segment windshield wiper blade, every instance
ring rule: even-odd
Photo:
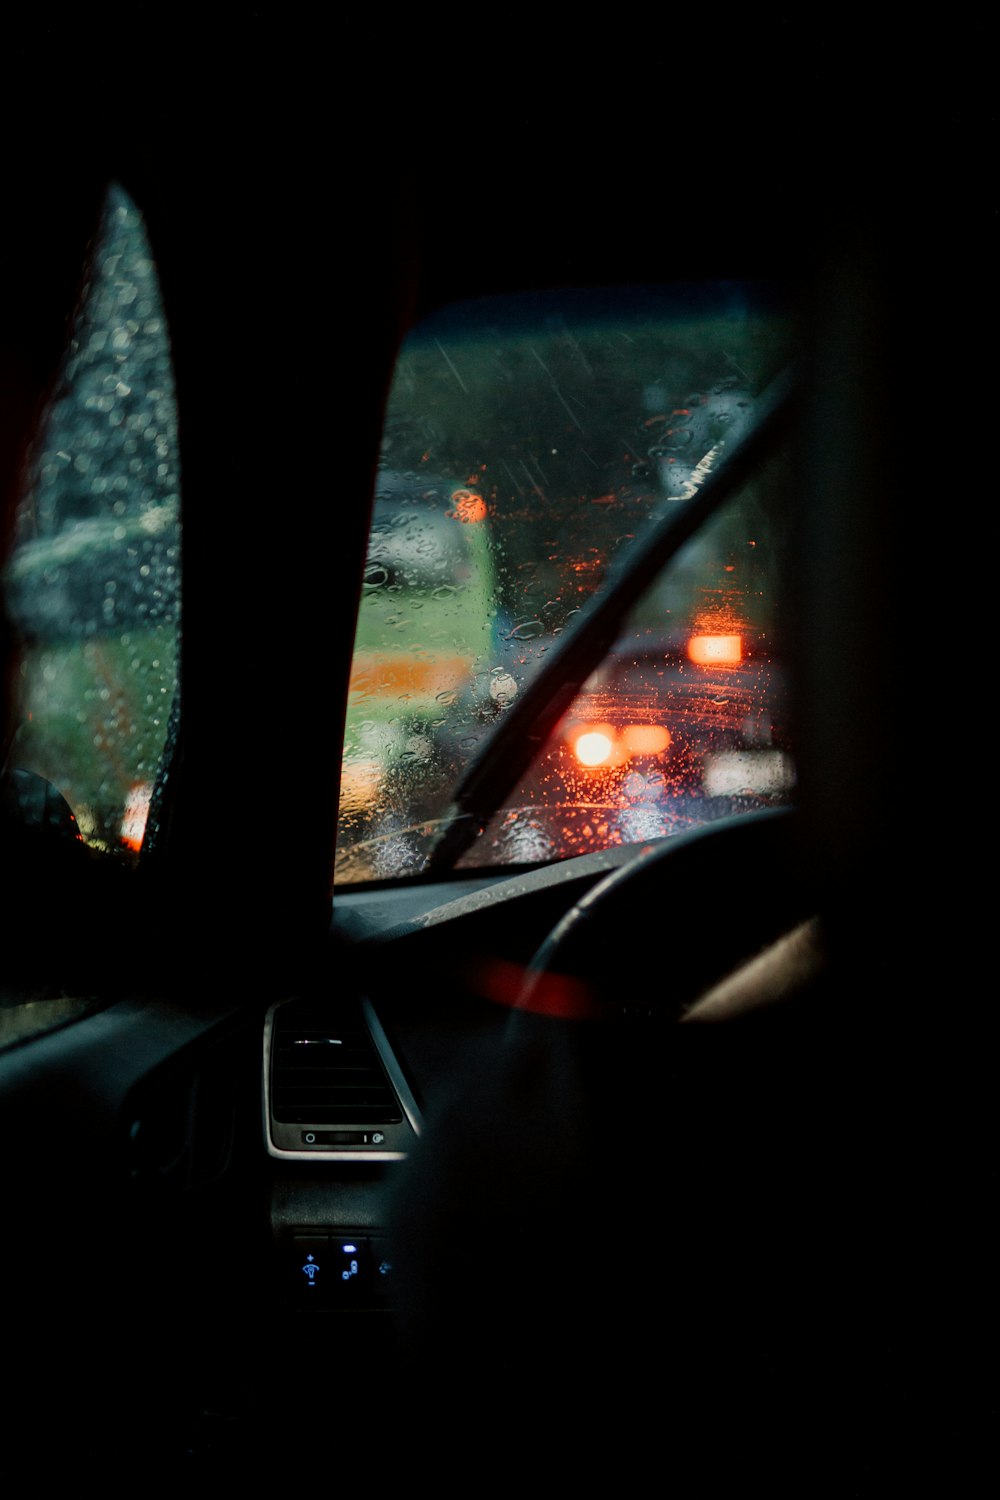
[[[573,631],[568,632],[521,695],[505,709],[501,729],[488,740],[463,773],[444,821],[444,831],[429,855],[425,874],[448,872],[482,832],[490,817],[509,795],[580,690],[613,645],[628,612],[666,564],[776,448],[789,429],[799,382],[794,365],[781,373],[756,402],[752,420],[737,443],[705,477],[698,491],[682,505],[673,505],[652,526],[646,538],[636,541],[600,592],[584,605]]]

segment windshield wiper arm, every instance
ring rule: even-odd
[[[777,377],[755,404],[753,418],[741,438],[704,479],[698,491],[682,505],[672,506],[628,552],[617,570],[611,573],[603,589],[583,606],[578,622],[556,647],[539,673],[505,710],[501,729],[487,741],[462,774],[440,838],[429,855],[426,874],[450,870],[482,831],[489,818],[512,791],[557,723],[617,638],[626,615],[669,560],[749,477],[788,431],[798,384],[793,366]]]

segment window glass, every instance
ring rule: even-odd
[[[755,402],[790,354],[789,322],[770,288],[729,285],[620,293],[596,291],[480,302],[447,311],[412,334],[401,352],[388,406],[370,546],[359,616],[344,754],[336,877],[347,882],[421,873],[462,770],[504,723],[505,713],[604,579],[655,519],[687,502],[753,417]],[[786,732],[777,589],[780,560],[780,476],[773,471],[750,486],[692,540],[635,612],[621,638],[505,808],[461,861],[466,867],[535,862],[664,833],[743,807],[787,798],[795,777]]]
[[[177,693],[180,574],[179,468],[176,413],[169,343],[155,270],[141,215],[122,189],[109,192],[86,272],[63,364],[34,443],[4,580],[6,603],[20,643],[15,678],[15,729],[6,764],[23,811],[44,792],[47,807],[65,805],[85,843],[129,859],[142,844]]]
[[[787,803],[795,785],[775,562],[782,554],[780,516],[775,513],[786,481],[772,469],[764,481],[735,497],[682,552],[634,608],[611,651],[586,684],[522,780],[460,862],[463,867],[544,861],[672,834],[726,815]]]

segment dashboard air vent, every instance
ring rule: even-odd
[[[265,1030],[265,1103],[269,1150],[274,1154],[366,1159],[403,1155],[419,1128],[419,1116],[400,1069],[372,1007],[366,1002],[331,1002],[291,999],[271,1008]]]

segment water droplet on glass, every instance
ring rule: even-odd
[[[381,564],[376,563],[366,566],[363,581],[363,587],[370,590],[380,587],[388,581],[389,575],[388,570]]]
[[[511,701],[517,694],[518,689],[515,679],[504,668],[494,668],[491,673],[491,679],[489,689],[490,697],[501,706]]]

